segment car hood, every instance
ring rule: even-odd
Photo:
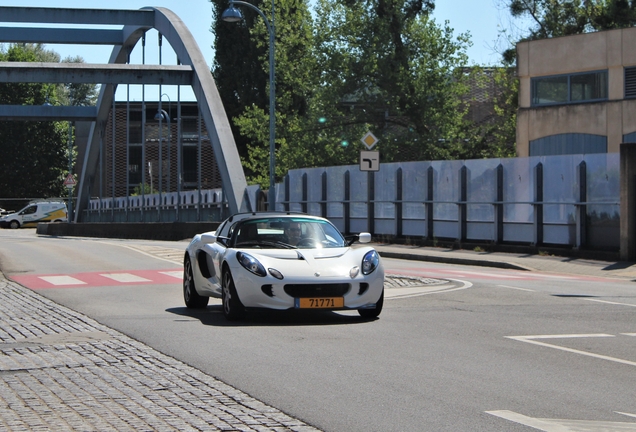
[[[342,248],[316,249],[262,249],[258,250],[252,249],[245,249],[244,252],[255,256],[284,260],[320,259],[329,259],[341,257],[349,252],[349,248],[344,247]]]
[[[280,271],[287,277],[303,277],[308,276],[339,277],[348,276],[352,267],[361,265],[362,257],[370,248],[355,248],[343,247],[341,248],[315,249],[245,249],[241,251],[251,255],[258,260],[267,268],[274,268]]]

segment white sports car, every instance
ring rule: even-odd
[[[333,224],[326,219],[302,214],[269,212],[265,213],[239,213],[222,222],[216,231],[196,235],[188,246],[184,258],[183,294],[187,308],[205,308],[210,297],[221,298],[225,317],[229,320],[241,319],[249,308],[264,308],[277,310],[307,309],[357,310],[362,317],[375,318],[381,313],[384,297],[384,270],[378,253],[370,246],[351,248],[353,242],[368,243],[372,238],[368,232],[345,238]]]

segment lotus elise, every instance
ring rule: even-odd
[[[206,308],[210,297],[222,299],[223,313],[228,320],[242,319],[249,309],[297,310],[356,310],[363,318],[377,318],[382,310],[384,297],[384,269],[379,255],[372,247],[360,245],[352,246],[355,242],[369,243],[372,236],[367,232],[345,238],[331,222],[323,218],[303,214],[271,212],[237,213],[221,223],[216,231],[196,235],[187,247],[184,258],[183,295],[187,308]]]

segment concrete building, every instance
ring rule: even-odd
[[[520,82],[517,124],[517,156],[538,156],[568,154],[616,153],[623,142],[636,142],[636,38],[636,27],[517,43],[517,63]]]
[[[140,102],[116,102],[114,125],[112,113],[108,118],[102,143],[101,159],[98,163],[99,168],[91,185],[91,195],[107,197],[113,196],[120,197],[132,194],[139,185],[143,183],[157,191],[168,192],[220,188],[222,183],[205,124],[200,121],[197,102],[182,102],[178,105],[163,103],[162,110],[170,120],[164,117],[161,123],[156,119],[159,107],[157,102],[145,102],[145,117]],[[76,139],[79,154],[78,165],[83,161],[90,122],[77,122]],[[76,171],[81,172],[82,166],[77,166]]]

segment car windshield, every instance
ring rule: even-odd
[[[270,217],[268,218],[246,220],[235,227],[232,234],[232,243],[234,247],[247,248],[284,248],[315,249],[345,247],[346,243],[340,232],[329,222],[325,220],[296,217]]]

